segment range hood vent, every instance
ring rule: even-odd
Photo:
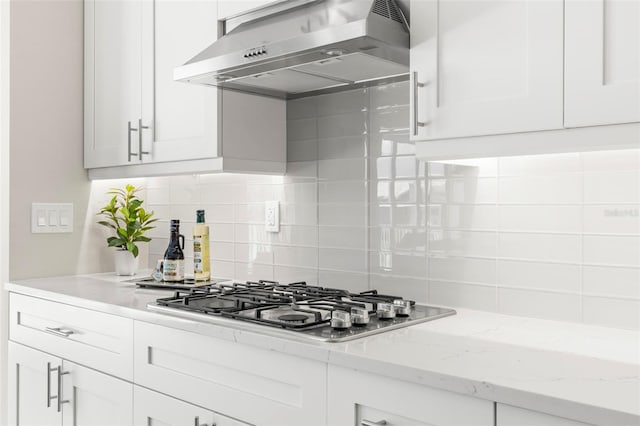
[[[234,90],[286,99],[297,98],[322,93],[373,85],[406,79],[409,71],[409,29],[404,16],[394,0],[290,0],[277,3],[241,16],[231,18],[236,24],[231,31],[182,66],[175,69],[174,76],[176,80],[197,84],[211,85]]]

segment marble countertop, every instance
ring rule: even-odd
[[[613,425],[640,425],[640,332],[629,331],[561,322],[515,317],[476,311],[458,309],[457,315],[343,343],[312,342],[300,340],[295,334],[261,326],[200,321],[149,311],[146,304],[168,294],[166,290],[140,288],[112,274],[48,278],[19,281],[4,285],[7,290],[189,331],[342,366],[544,412],[589,423]]]

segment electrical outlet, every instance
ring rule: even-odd
[[[32,233],[73,233],[73,203],[32,203],[32,214],[31,229]]]
[[[266,201],[265,204],[265,230],[268,232],[272,232],[277,233],[280,229],[279,201]]]

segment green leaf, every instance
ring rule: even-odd
[[[151,240],[151,238],[143,236],[139,236],[134,239],[135,242],[141,241],[139,242],[150,242]]]

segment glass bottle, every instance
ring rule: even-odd
[[[194,269],[194,279],[197,281],[208,281],[210,278],[210,258],[209,253],[210,249],[209,245],[209,227],[205,223],[205,210],[197,210],[196,214],[197,216],[197,222],[193,229]]]
[[[184,255],[183,251],[184,245],[184,236],[179,233],[180,220],[171,220],[170,229],[170,241],[164,255],[163,272],[163,281],[174,282],[184,281]]]

